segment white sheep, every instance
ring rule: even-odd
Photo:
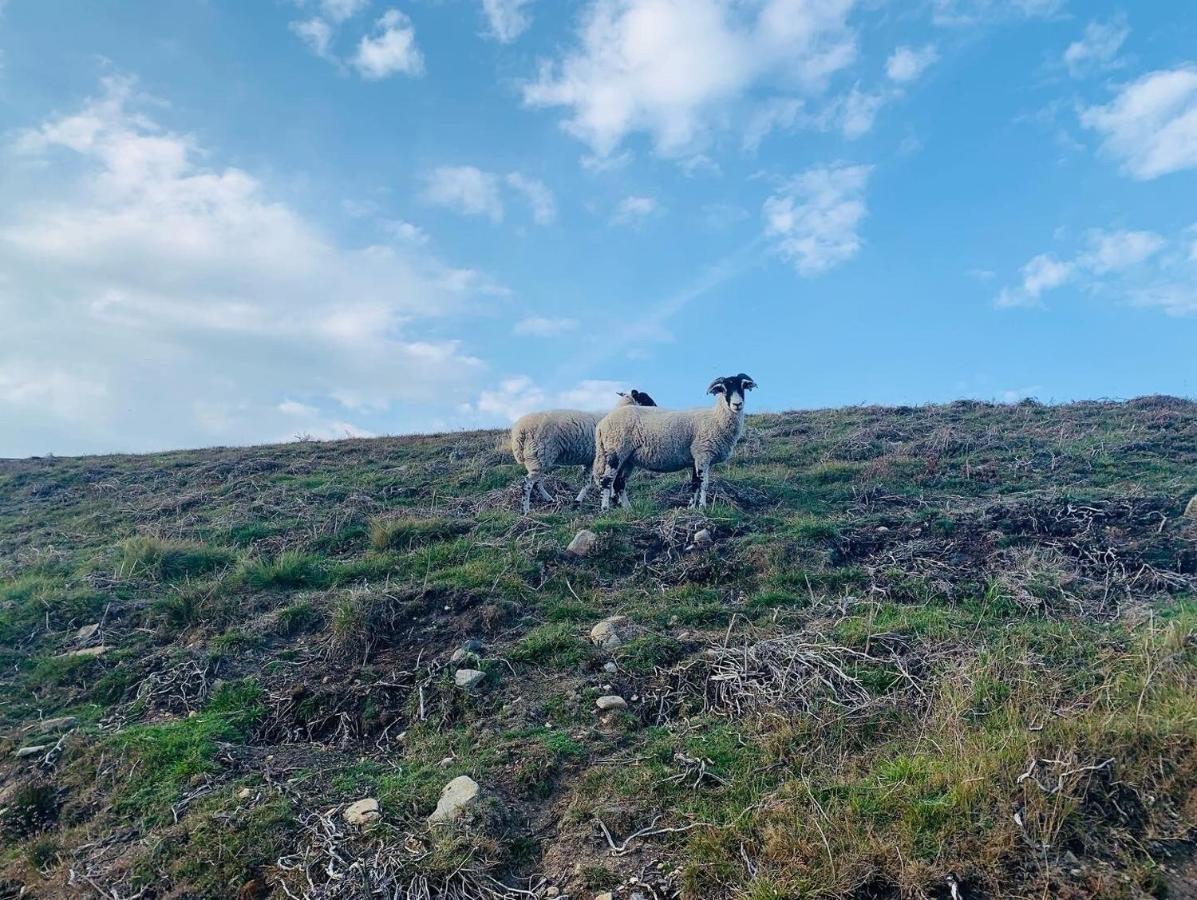
[[[576,410],[552,410],[527,414],[515,422],[511,432],[511,448],[516,462],[525,466],[527,474],[524,480],[522,506],[526,514],[530,509],[533,490],[538,488],[542,497],[550,502],[554,500],[544,486],[543,479],[546,471],[555,466],[582,465],[585,481],[575,501],[580,503],[585,500],[591,486],[589,470],[595,455],[595,429],[603,414]],[[619,406],[655,406],[655,401],[646,393],[634,389],[626,393],[620,392]]]
[[[663,473],[691,469],[691,505],[706,506],[711,467],[729,457],[742,432],[746,392],[756,386],[750,376],[742,374],[715,379],[707,390],[718,397],[713,407],[679,411],[625,407],[618,408],[601,420],[596,430],[596,450],[592,470],[594,482],[602,488],[602,508],[608,509],[613,495],[618,495],[621,505],[628,505],[626,482],[635,467]]]

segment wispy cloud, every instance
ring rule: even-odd
[[[1001,308],[1040,306],[1045,295],[1067,284],[1094,295],[1107,295],[1139,306],[1160,308],[1172,315],[1197,314],[1197,259],[1193,254],[1191,231],[1170,240],[1156,232],[1124,229],[1096,229],[1087,233],[1083,246],[1069,257],[1061,258],[1053,254],[1039,254],[1022,267],[1019,283],[1002,289],[995,299],[995,305]]]
[[[895,49],[886,62],[886,74],[892,81],[902,84],[907,84],[915,81],[932,65],[938,60],[939,56],[936,46],[928,44],[920,48],[912,48],[908,46],[901,46]]]
[[[1069,44],[1063,53],[1062,60],[1071,75],[1075,78],[1082,77],[1091,73],[1115,67],[1117,63],[1117,55],[1129,35],[1130,31],[1124,16],[1107,22],[1092,21],[1086,26],[1082,38]]]
[[[548,317],[533,316],[522,319],[514,325],[512,331],[514,335],[546,338],[557,337],[571,332],[577,329],[579,323],[576,319],[565,317],[552,318]]]
[[[5,436],[3,451],[153,449],[170,446],[277,439],[293,426],[294,407],[279,407],[298,395],[330,421],[345,421],[344,397],[356,397],[361,409],[389,409],[401,398],[417,406],[435,395],[465,391],[482,365],[453,339],[423,339],[420,323],[468,311],[489,280],[474,271],[448,267],[429,254],[391,246],[346,247],[336,242],[243,169],[212,166],[213,150],[153,122],[132,80],[109,77],[100,94],[74,113],[48,119],[8,148],[3,165],[22,177],[6,181],[0,211],[0,297],[5,310],[6,351],[0,363],[0,418],[23,425]]]
[[[512,43],[523,34],[531,24],[531,17],[526,9],[532,5],[532,0],[482,0],[482,7],[489,26],[489,32],[492,37],[502,43]]]
[[[865,191],[872,166],[838,164],[812,168],[791,179],[764,203],[765,232],[775,251],[791,263],[801,275],[808,277],[822,273],[853,258],[862,246],[859,229],[866,214]]]
[[[409,18],[398,9],[389,9],[377,20],[372,34],[362,37],[351,63],[364,79],[379,80],[397,73],[420,77],[424,72],[424,58],[415,40],[415,33]]]
[[[622,199],[617,206],[611,218],[612,223],[620,225],[636,225],[659,212],[660,208],[659,201],[655,197],[631,195]]]
[[[818,4],[796,3],[792,0],[767,0],[752,4],[729,4],[711,0],[591,0],[583,15],[576,48],[543,67],[537,79],[524,87],[524,101],[532,106],[565,108],[564,127],[601,157],[613,154],[629,134],[647,132],[660,155],[685,159],[700,151],[712,131],[724,125],[728,108],[742,100],[752,88],[776,81],[814,92],[825,86],[828,77],[849,65],[856,57],[856,36],[847,21],[855,0],[827,0]]]
[[[1123,87],[1109,104],[1089,107],[1081,112],[1082,125],[1102,135],[1102,151],[1119,161],[1124,171],[1135,179],[1146,180],[1197,166],[1197,67],[1183,66],[1178,68],[1152,72]]]
[[[494,223],[503,222],[506,212],[503,196],[504,187],[516,192],[528,203],[534,223],[547,226],[556,220],[557,211],[555,199],[550,189],[539,179],[515,171],[503,176],[471,166],[439,166],[427,176],[423,195],[426,202],[456,211],[464,215],[489,218]]]
[[[506,177],[506,183],[524,196],[531,208],[534,220],[537,224],[544,225],[550,224],[555,221],[557,213],[555,199],[552,193],[546,185],[538,179],[524,175],[518,172],[511,172]]]

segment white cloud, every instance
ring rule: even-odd
[[[757,105],[748,120],[742,140],[742,146],[745,150],[756,151],[763,139],[775,130],[784,131],[793,127],[804,109],[804,102],[797,98],[780,97],[771,99]]]
[[[468,165],[439,167],[427,176],[423,196],[426,202],[470,216],[485,217],[496,223],[503,221],[506,212],[501,189],[504,185],[521,195],[528,202],[534,223],[541,225],[552,224],[557,214],[555,199],[549,188],[538,179],[515,171],[502,176]]]
[[[521,416],[535,410],[563,408],[603,411],[613,409],[619,400],[618,393],[629,389],[626,383],[612,380],[584,380],[569,388],[553,393],[540,388],[529,376],[517,375],[502,380],[496,387],[481,391],[475,402],[464,406],[464,411],[488,422],[497,420],[513,422]]]
[[[1174,315],[1197,313],[1197,259],[1193,259],[1186,237],[1171,241],[1153,232],[1145,231],[1093,229],[1087,233],[1084,247],[1070,259],[1060,259],[1050,254],[1039,254],[1022,267],[1022,277],[1019,285],[1004,288],[995,299],[995,305],[1001,308],[1039,305],[1041,296],[1067,283],[1074,283],[1087,292],[1097,295],[1106,294],[1143,306],[1157,306]]]
[[[525,8],[531,5],[532,0],[482,0],[483,11],[488,21],[491,36],[503,43],[509,43],[515,40],[526,31],[531,23],[531,19]]]
[[[1135,179],[1146,180],[1197,166],[1197,68],[1186,66],[1174,69],[1152,72],[1125,86],[1110,104],[1086,108],[1081,114],[1081,124],[1100,133],[1103,139],[1102,150],[1120,162],[1124,170]]]
[[[654,197],[632,195],[622,199],[618,205],[612,217],[612,223],[626,225],[639,223],[658,212],[659,208],[658,202]]]
[[[1091,249],[1079,259],[1080,264],[1098,274],[1124,269],[1144,262],[1153,256],[1165,246],[1166,242],[1164,238],[1152,232],[1119,230],[1110,232],[1100,231],[1091,232],[1089,238]]]
[[[369,4],[370,0],[321,0],[320,9],[324,16],[333,23],[341,23],[363,11]]]
[[[289,24],[291,31],[301,38],[313,53],[320,57],[335,62],[335,58],[331,53],[330,49],[333,32],[332,27],[324,20],[318,17],[314,17],[305,20],[294,21]]]
[[[552,193],[544,183],[537,179],[522,174],[518,172],[511,172],[506,177],[506,181],[509,186],[524,195],[531,207],[534,221],[538,224],[543,225],[551,224],[556,219],[556,204]]]
[[[932,20],[937,26],[962,27],[1022,19],[1049,18],[1061,13],[1065,5],[1065,0],[933,0],[933,11]]]
[[[938,60],[938,51],[934,45],[927,45],[918,49],[905,46],[897,47],[886,62],[886,74],[892,81],[903,84],[909,83],[918,79],[924,71]]]
[[[560,317],[556,318],[533,316],[523,319],[516,323],[512,330],[513,334],[521,336],[543,337],[547,338],[559,336],[576,330],[578,323],[576,319]]]
[[[428,243],[429,239],[425,231],[418,226],[403,220],[387,220],[382,223],[383,228],[398,242],[414,246],[421,246]]]
[[[304,417],[315,417],[319,412],[317,408],[294,400],[286,400],[278,405],[277,410],[289,416]]]
[[[451,339],[425,340],[419,334],[420,322],[469,311],[486,279],[476,273],[447,267],[429,255],[386,246],[342,247],[289,206],[269,196],[264,186],[244,169],[212,167],[213,154],[188,137],[162,129],[146,115],[130,80],[109,78],[102,94],[75,113],[55,118],[21,135],[0,166],[0,313],[5,328],[5,351],[0,373],[0,419],[11,425],[0,434],[0,453],[113,449],[130,450],[273,439],[292,423],[280,404],[296,394],[338,409],[337,395],[363,397],[376,410],[396,410],[410,422],[420,405],[468,389],[482,365]]]
[[[443,166],[437,168],[428,176],[423,196],[431,204],[451,209],[465,215],[486,217],[497,223],[503,220],[504,210],[499,188],[499,180],[495,175],[472,166]]]
[[[850,64],[856,56],[855,36],[846,22],[855,0],[760,0],[754,3],[728,3],[717,0],[592,0],[582,18],[578,47],[558,61],[544,65],[537,80],[525,86],[524,99],[529,105],[567,108],[564,127],[602,157],[612,154],[626,137],[639,131],[650,134],[658,154],[671,157],[691,157],[714,129],[726,126],[728,109],[755,86],[772,84],[812,92],[823,88],[829,76]]]
[[[862,136],[872,129],[877,113],[889,97],[882,94],[869,93],[854,86],[851,91],[829,110],[830,119],[837,124],[846,139],[853,140]]]
[[[1081,77],[1093,71],[1109,68],[1115,63],[1116,55],[1129,35],[1130,30],[1123,17],[1107,22],[1090,22],[1086,27],[1082,38],[1069,44],[1063,55],[1063,62],[1073,77]]]
[[[423,56],[415,41],[415,34],[409,18],[398,9],[389,9],[376,21],[373,34],[362,37],[351,63],[365,79],[380,80],[396,73],[419,76],[424,72]]]
[[[865,191],[871,166],[839,164],[813,168],[792,179],[777,193],[764,202],[765,233],[776,251],[793,264],[799,273],[807,277],[819,274],[853,258],[860,249],[859,227],[866,214]]]

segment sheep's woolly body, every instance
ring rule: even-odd
[[[701,470],[726,460],[730,455],[743,430],[744,411],[733,412],[720,397],[713,407],[679,411],[668,411],[655,408],[621,407],[604,418],[598,425],[593,470],[596,479],[602,478],[609,458],[614,453],[623,464],[659,472],[671,472],[695,467]]]
[[[525,465],[530,475],[558,465],[588,465],[593,461],[595,446],[595,429],[602,416],[601,414],[572,410],[554,410],[527,414],[517,421],[512,430],[512,451],[517,463]]]
[[[584,472],[593,462],[595,451],[595,429],[604,414],[575,410],[553,410],[526,414],[515,423],[511,432],[511,449],[516,462],[525,466],[527,473],[525,481],[523,507],[525,512],[529,511],[532,491],[537,488],[543,498],[551,500],[542,480],[545,472],[552,467],[575,465],[583,467]],[[618,407],[633,406],[638,402],[653,403],[651,397],[638,391],[630,391],[619,400]],[[577,499],[580,503],[589,491],[590,483],[587,479]]]

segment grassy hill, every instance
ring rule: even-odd
[[[733,460],[717,472],[715,505],[704,514],[684,508],[684,475],[633,478],[633,508],[607,514],[561,505],[518,514],[518,471],[496,432],[105,457],[0,462],[0,897],[502,897],[655,898],[1183,896],[1197,819],[1197,520],[1181,516],[1197,485],[1197,404],[1165,397],[1121,403],[853,409],[754,416]],[[482,788],[477,800],[449,826],[427,824],[446,782],[465,774]],[[617,648],[596,647],[590,629],[612,614],[626,615]],[[345,820],[346,807],[367,797],[378,801],[380,818],[361,827]],[[599,535],[592,555],[573,559],[563,549],[583,526]],[[486,673],[470,690],[455,686],[458,668]],[[603,695],[620,695],[627,708],[598,710]],[[566,499],[577,472],[556,485]]]

